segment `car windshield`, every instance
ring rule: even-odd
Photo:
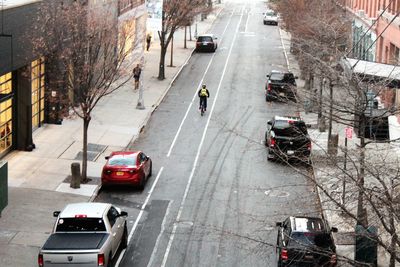
[[[85,218],[60,218],[57,223],[56,232],[87,232],[106,231],[106,228],[104,222],[102,218],[89,218],[83,217]]]
[[[273,11],[267,11],[266,14],[266,16],[276,16],[276,13]]]
[[[113,166],[132,166],[136,165],[136,155],[132,154],[130,155],[116,155],[112,156],[109,160],[108,165]]]
[[[300,121],[276,120],[274,126],[274,130],[277,135],[294,137],[296,136],[303,135],[307,135],[307,128],[304,122]]]
[[[198,42],[212,42],[212,38],[209,36],[202,36],[198,37]]]
[[[274,72],[270,74],[270,80],[275,81],[279,81],[287,83],[294,83],[295,81],[295,79],[292,73],[286,73]]]

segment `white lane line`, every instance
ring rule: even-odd
[[[290,71],[290,65],[287,54],[285,46],[283,40],[281,29],[279,27],[279,31],[282,47],[283,47],[283,51],[286,61],[288,71]]]
[[[198,90],[203,83],[205,77],[213,61],[216,54],[217,53],[214,53],[208,64],[206,69],[198,85],[195,90],[194,94],[190,103],[182,120],[175,136],[167,154],[167,159],[171,154],[173,149],[182,129],[183,125],[185,122],[191,108],[196,98]],[[228,26],[229,25],[233,15],[233,12],[232,12],[228,22],[226,25],[221,37],[220,43],[222,43],[222,40],[224,36]]]
[[[226,71],[232,51],[242,19],[243,15],[243,10],[242,8],[240,19],[235,32],[224,67],[217,89],[215,96],[207,122],[203,132],[202,136],[193,165],[188,182],[185,189],[175,221],[169,240],[163,259],[162,263],[160,267],[165,267],[174,238],[178,226],[177,222],[179,222],[182,214],[185,203],[191,184],[197,165],[198,161],[201,151],[208,129],[209,125],[215,106],[221,87]]]
[[[170,209],[172,202],[169,202],[168,205],[165,215],[163,219],[163,221],[161,225],[161,230],[158,236],[155,244],[153,250],[152,254],[148,263],[147,267],[151,267],[156,257],[156,254],[158,250],[158,245],[159,247],[160,240],[165,229],[166,219],[168,217]]]
[[[151,189],[147,192],[148,195],[145,200],[142,206],[138,216],[136,219],[134,224],[129,234],[128,239],[128,244],[129,244],[136,229],[140,220],[143,215],[145,209],[150,198],[159,179],[163,171],[164,167],[161,167],[153,184],[152,185]],[[126,249],[122,250],[115,266],[116,267],[118,267],[123,257],[126,252]]]
[[[249,18],[250,16],[250,11],[249,13],[250,9],[249,11],[248,9],[247,16],[245,27],[245,32],[244,30],[245,34],[247,31]]]

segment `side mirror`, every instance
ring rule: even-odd
[[[278,227],[282,227],[282,222],[276,222],[276,226]]]
[[[272,121],[268,121],[267,123],[268,125],[272,125]]]
[[[105,156],[105,158],[107,161],[110,157],[111,156]]]
[[[298,76],[295,76],[294,79],[298,79]]]
[[[218,38],[216,37],[213,38],[216,40],[218,40]]]
[[[148,156],[146,156],[146,160],[149,160],[151,158]]]
[[[271,75],[266,75],[267,78],[271,77],[269,76]]]
[[[313,126],[310,124],[306,124],[307,129],[308,128],[311,128]]]
[[[121,211],[120,214],[120,216],[128,216],[128,213],[125,211]]]
[[[338,232],[338,228],[334,227],[332,227],[331,230],[331,232],[333,232],[337,233]]]
[[[58,217],[60,213],[60,211],[54,211],[53,213],[53,217]]]

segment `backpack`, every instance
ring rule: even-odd
[[[207,89],[203,89],[205,88],[201,89],[200,94],[200,96],[204,96],[202,97],[208,96]]]

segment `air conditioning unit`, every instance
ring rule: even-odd
[[[365,11],[360,9],[360,10],[357,11],[358,16],[359,16],[363,18],[365,18],[366,14],[365,15]]]

